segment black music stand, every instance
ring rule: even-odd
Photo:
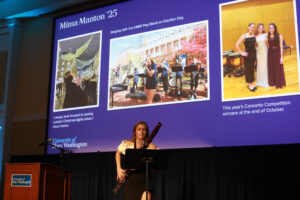
[[[68,150],[63,148],[50,143],[46,144],[48,145],[59,150],[60,152],[61,166],[61,170],[63,170],[64,161],[63,157],[64,159],[64,154],[65,152],[70,154],[74,153],[70,150]]]
[[[134,75],[127,75],[127,78],[130,79],[134,78]]]
[[[199,71],[198,70],[198,66],[196,65],[189,65],[191,66],[186,66],[184,70],[186,73],[191,72]]]
[[[126,150],[125,163],[125,168],[128,169],[146,169],[146,200],[148,200],[148,190],[149,172],[149,168],[154,169],[161,169],[164,162],[164,158],[159,150],[136,149],[135,149],[128,149]]]
[[[183,71],[183,67],[180,65],[178,66],[172,66],[171,68],[172,72],[176,72]]]
[[[177,72],[183,71],[183,67],[180,65],[178,66],[172,66],[171,68],[172,72],[176,72],[176,80],[175,91],[176,97],[178,95],[178,91],[177,82],[178,77]],[[182,82],[181,84],[181,89],[182,87]]]

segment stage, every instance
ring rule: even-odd
[[[300,193],[300,161],[299,157],[300,153],[300,144],[292,144],[289,145],[234,147],[169,150],[160,150],[166,159],[167,164],[164,170],[157,170],[152,172],[153,191],[153,200],[262,200],[271,199],[292,200],[299,199]],[[97,153],[90,153],[66,155],[64,159],[64,167],[71,171],[71,200],[122,200],[123,189],[115,197],[112,192],[116,181],[115,152],[99,152]],[[41,155],[39,156],[12,156],[11,162],[44,162],[60,165],[60,160],[59,155]]]

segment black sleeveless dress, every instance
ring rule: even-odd
[[[142,195],[146,190],[146,175],[145,170],[134,170],[129,177],[125,183],[124,187],[125,199],[126,200],[141,200]],[[152,187],[151,176],[149,179],[148,191],[150,192],[152,191]],[[136,144],[134,144],[134,149],[136,149]]]
[[[254,37],[246,37],[244,43],[245,47],[245,51],[249,54],[248,55],[247,57],[244,57],[245,75],[246,81],[247,83],[251,83],[254,82],[254,67],[256,59],[256,47],[255,49],[256,38]]]

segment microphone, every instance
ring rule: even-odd
[[[43,142],[38,145],[39,146],[47,145],[48,143],[52,142],[52,139],[50,138],[48,139],[47,140]]]
[[[74,153],[70,150],[64,149],[63,151],[67,153],[71,154]]]

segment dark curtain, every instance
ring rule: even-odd
[[[296,144],[292,145],[261,146],[245,147],[221,148],[188,149],[174,150],[161,150],[165,163],[162,170],[155,170],[151,172],[153,185],[153,200],[266,200],[300,200],[300,145]],[[116,170],[114,156],[114,152],[96,153],[64,155],[64,167],[71,170],[71,200],[123,200],[123,190],[121,190],[117,196],[113,195],[112,191],[115,184]],[[59,155],[47,155],[45,156],[13,156],[10,162],[46,162],[60,165],[60,159]]]

